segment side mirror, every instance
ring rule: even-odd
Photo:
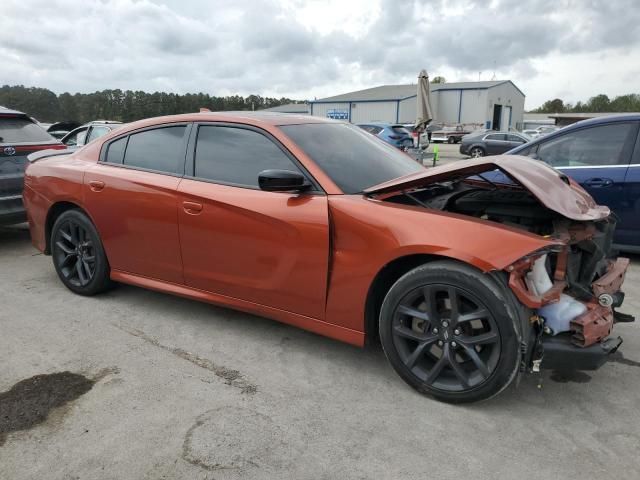
[[[260,189],[267,191],[272,191],[276,192],[280,191],[284,192],[289,191],[301,191],[310,187],[310,184],[306,182],[306,178],[300,173],[295,171],[271,169],[260,172],[258,180]]]

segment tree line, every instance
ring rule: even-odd
[[[568,103],[564,103],[563,100],[558,98],[546,101],[541,107],[531,111],[534,113],[572,113],[595,112],[640,112],[640,94],[630,94],[618,96],[613,99],[604,94],[601,94],[590,98],[587,102],[578,101],[575,105]]]
[[[184,95],[162,92],[147,93],[149,92],[114,89],[99,91],[92,93],[79,93],[71,94],[67,92],[58,95],[45,88],[3,85],[0,89],[0,105],[9,108],[24,112],[42,122],[75,121],[82,123],[98,119],[116,120],[126,122],[157,116],[193,112],[197,112],[201,108],[207,108],[213,111],[257,110],[296,102],[287,98],[275,98],[252,95],[245,97],[237,95],[220,97],[202,93]]]

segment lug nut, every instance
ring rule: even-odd
[[[446,328],[447,326],[448,328],[448,323],[447,321],[443,321],[442,324],[442,326]]]
[[[454,332],[455,335],[460,335],[460,333],[461,333],[459,329],[455,329]]]
[[[457,344],[454,340],[452,343],[451,341],[451,346],[453,347],[457,347]]]
[[[433,328],[432,332],[435,334],[439,333],[438,332],[438,328]]]
[[[443,341],[441,340],[438,341],[438,346],[442,347],[443,345]]]

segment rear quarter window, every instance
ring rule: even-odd
[[[47,142],[52,142],[56,140],[41,127],[27,118],[21,117],[0,117],[0,143],[24,143]]]

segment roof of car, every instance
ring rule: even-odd
[[[622,113],[608,116],[604,116],[583,120],[572,124],[548,134],[534,139],[525,145],[519,146],[506,153],[511,154],[517,154],[520,150],[534,146],[552,139],[571,131],[578,130],[584,128],[611,123],[634,121],[640,121],[640,114],[636,113],[631,113],[627,114]]]
[[[304,114],[293,114],[273,112],[257,111],[238,111],[234,112],[200,112],[149,118],[127,124],[127,130],[131,130],[156,125],[167,123],[182,122],[200,122],[204,121],[237,123],[248,124],[256,126],[264,125],[275,126],[298,124],[323,123],[345,123],[339,121],[321,117],[316,117]]]

